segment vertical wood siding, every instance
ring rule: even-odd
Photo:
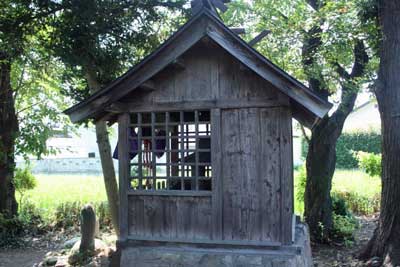
[[[211,221],[212,206],[211,205],[211,197],[168,196],[141,196],[129,196],[129,236],[136,236],[169,239],[211,239],[212,232]]]
[[[291,138],[287,138],[291,133],[291,117],[286,108],[278,108],[262,109],[256,108],[232,109],[223,110],[221,114],[222,150],[223,207],[223,236],[225,240],[242,240],[275,241],[289,242],[291,237],[291,222],[293,199],[291,148]]]
[[[202,44],[190,49],[181,59],[185,65],[185,70],[175,70],[171,68],[163,71],[152,79],[157,90],[125,98],[127,102],[157,107],[157,103],[168,103],[172,108],[174,103],[180,103],[194,101],[236,101],[239,106],[232,108],[218,107],[211,112],[213,189],[212,196],[157,196],[133,195],[129,196],[128,214],[129,235],[157,238],[201,239],[257,241],[279,241],[287,244],[291,241],[293,202],[292,151],[291,124],[292,116],[288,98],[252,72],[243,67],[227,53],[215,46]],[[255,99],[276,102],[276,107],[255,107],[242,104]]]

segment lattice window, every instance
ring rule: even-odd
[[[199,111],[160,112],[136,113],[131,114],[131,135],[130,139],[131,151],[131,181],[130,185],[133,190],[185,190],[210,191],[212,185],[211,180],[212,176],[211,161],[211,134],[210,111]]]

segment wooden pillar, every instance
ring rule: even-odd
[[[212,175],[212,211],[213,239],[218,240],[223,240],[223,221],[222,217],[223,207],[223,189],[222,168],[221,129],[221,109],[212,109],[210,114],[211,122],[211,153]]]
[[[176,138],[172,138],[171,141],[171,150],[176,150],[173,152],[171,152],[171,156],[170,159],[172,164],[175,164],[173,165],[171,167],[171,176],[176,177],[178,177],[179,174],[178,167],[177,165],[174,165],[179,162],[179,152],[177,152],[177,151],[179,147],[179,140]],[[174,126],[171,133],[171,136],[178,136],[178,126]],[[177,179],[173,179],[173,182],[170,184],[174,187],[178,185]]]
[[[128,198],[127,193],[129,185],[130,179],[130,164],[129,151],[130,147],[129,142],[129,129],[130,119],[128,113],[124,113],[119,115],[118,122],[118,148],[119,170],[119,195],[120,199],[119,210],[120,235],[119,240],[124,242],[127,238],[128,234]]]

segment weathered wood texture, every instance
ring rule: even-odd
[[[118,152],[119,164],[119,214],[119,222],[120,234],[119,239],[124,241],[127,237],[128,233],[128,220],[127,205],[128,207],[127,190],[128,186],[130,177],[129,154],[129,139],[128,135],[130,122],[129,115],[126,113],[119,115],[118,126]]]
[[[131,195],[129,198],[129,236],[147,237],[151,238],[186,239],[211,239],[211,215],[212,211],[211,202],[211,197],[172,196],[147,196]]]
[[[158,238],[165,238],[258,241],[274,241],[289,244],[292,238],[293,191],[292,162],[291,121],[290,110],[285,107],[279,108],[264,108],[228,109],[213,111],[212,119],[213,133],[213,186],[212,196],[129,195],[129,236],[136,236]]]
[[[203,104],[204,108],[212,107],[216,108],[263,107],[289,105],[289,99],[249,69],[247,69],[225,51],[209,40],[204,40],[192,48],[183,55],[181,60],[185,62],[185,70],[178,71],[171,69],[164,70],[157,75],[152,80],[154,85],[157,89],[151,92],[144,90],[132,94],[125,97],[122,101],[130,104],[129,107],[130,111],[138,111],[152,109],[167,109],[174,106],[190,108],[200,108]],[[188,106],[182,106],[187,102]]]
[[[262,109],[255,108],[251,109],[237,109],[223,110],[221,115],[222,129],[222,162],[223,196],[223,239],[242,240],[279,241],[289,243],[291,239],[292,208],[293,202],[291,140],[290,136],[291,117],[289,112],[284,108]]]
[[[164,70],[152,79],[155,90],[146,90],[123,99],[129,105],[130,111],[152,110],[177,109],[182,108],[182,103],[200,103],[204,101],[216,103],[211,113],[212,171],[213,179],[211,196],[129,195],[129,237],[148,237],[153,239],[205,239],[209,240],[275,242],[290,243],[292,238],[293,190],[292,163],[291,122],[292,116],[288,97],[277,90],[212,42],[206,40],[186,52],[181,59],[185,64],[185,70]],[[229,102],[236,103],[230,106],[218,105]],[[189,104],[185,109],[200,108]]]

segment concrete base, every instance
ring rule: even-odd
[[[187,246],[128,246],[121,249],[121,267],[183,267],[187,266],[194,267],[210,267],[214,266],[219,267],[312,267],[311,251],[307,227],[302,224],[298,224],[296,230],[295,243],[290,246],[283,246],[278,249],[217,248],[203,248]]]

